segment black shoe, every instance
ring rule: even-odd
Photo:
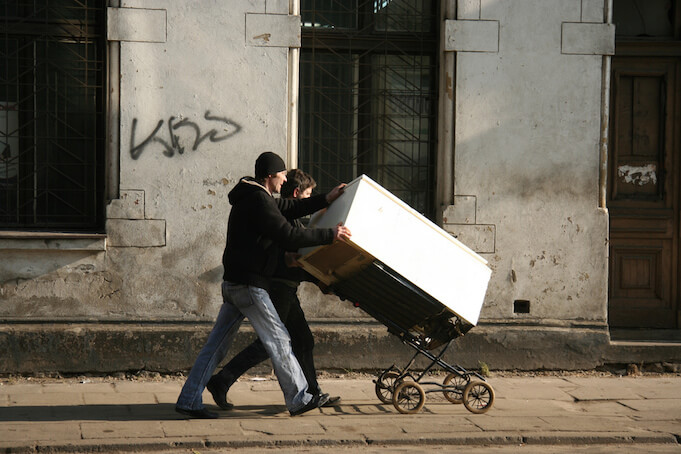
[[[207,389],[211,394],[214,400],[218,407],[224,410],[232,410],[234,406],[232,403],[227,400],[226,395],[229,388],[225,387],[219,379],[217,375],[214,375],[208,382],[206,386]]]
[[[340,396],[336,396],[330,397],[329,394],[325,394],[326,398],[326,402],[322,405],[319,406],[322,407],[332,407],[336,405],[341,401],[341,397]]]
[[[307,404],[300,409],[295,411],[290,411],[290,416],[297,416],[307,412],[316,408],[318,408],[325,404],[328,398],[328,394],[326,395],[320,394],[316,394]]]
[[[218,414],[210,411],[205,408],[198,410],[194,410],[184,409],[176,406],[175,411],[181,414],[188,416],[192,418],[203,419],[216,419],[220,416]]]

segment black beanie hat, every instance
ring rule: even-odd
[[[284,162],[277,154],[267,151],[269,152],[263,152],[257,159],[255,165],[255,178],[264,178],[282,171],[286,170],[286,166]]]

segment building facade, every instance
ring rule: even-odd
[[[252,175],[255,157],[269,149],[314,175],[321,191],[365,173],[487,259],[493,272],[479,326],[457,343],[461,362],[471,367],[482,361],[497,369],[588,368],[604,363],[615,328],[678,329],[679,121],[679,2],[622,0],[397,0],[340,2],[316,0],[163,1],[159,0],[2,2],[3,76],[0,89],[0,229],[0,341],[7,372],[64,371],[175,370],[189,367],[221,304],[222,256],[229,210],[227,195],[242,176]],[[361,369],[389,366],[400,343],[353,306],[304,283],[298,292],[317,337],[317,361],[321,368]]]

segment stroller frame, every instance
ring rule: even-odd
[[[467,333],[473,326],[448,310],[439,302],[383,263],[376,260],[353,275],[352,279],[340,280],[332,285],[332,290],[342,299],[352,301],[354,306],[359,308],[386,326],[389,332],[399,337],[402,342],[417,351],[403,370],[393,365],[381,372],[375,381],[377,397],[384,403],[392,403],[400,413],[417,413],[424,406],[426,390],[420,385],[436,386],[427,392],[442,392],[448,401],[455,404],[463,403],[468,410],[474,413],[484,413],[491,408],[494,398],[494,390],[479,373],[469,371],[458,365],[452,365],[443,360],[443,356],[453,340]],[[437,365],[449,373],[442,384],[422,380],[431,369]],[[422,373],[416,375],[411,370],[420,354],[431,362]],[[428,351],[436,348],[445,345],[436,355]]]
[[[430,393],[442,392],[445,398],[454,405],[463,403],[466,409],[475,414],[481,414],[487,412],[492,406],[495,396],[493,388],[487,383],[485,378],[477,372],[469,371],[457,364],[450,364],[443,359],[444,354],[455,339],[448,340],[436,355],[426,349],[427,341],[408,332],[402,332],[397,334],[401,341],[416,351],[404,368],[400,369],[394,364],[381,372],[374,381],[376,394],[383,403],[391,403],[400,413],[409,414],[418,413],[423,407],[425,403],[425,394]],[[436,365],[449,373],[442,383],[423,380]],[[421,355],[431,362],[420,372],[412,371],[412,367]]]

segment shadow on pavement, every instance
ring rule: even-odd
[[[139,421],[162,420],[182,420],[188,418],[174,411],[175,404],[167,403],[160,404],[83,405],[18,406],[6,407],[0,407],[0,422],[65,421]],[[217,407],[208,405],[207,408],[218,413],[221,419],[273,416],[284,413],[289,415],[284,405],[257,406],[240,406],[231,411],[220,411]]]

